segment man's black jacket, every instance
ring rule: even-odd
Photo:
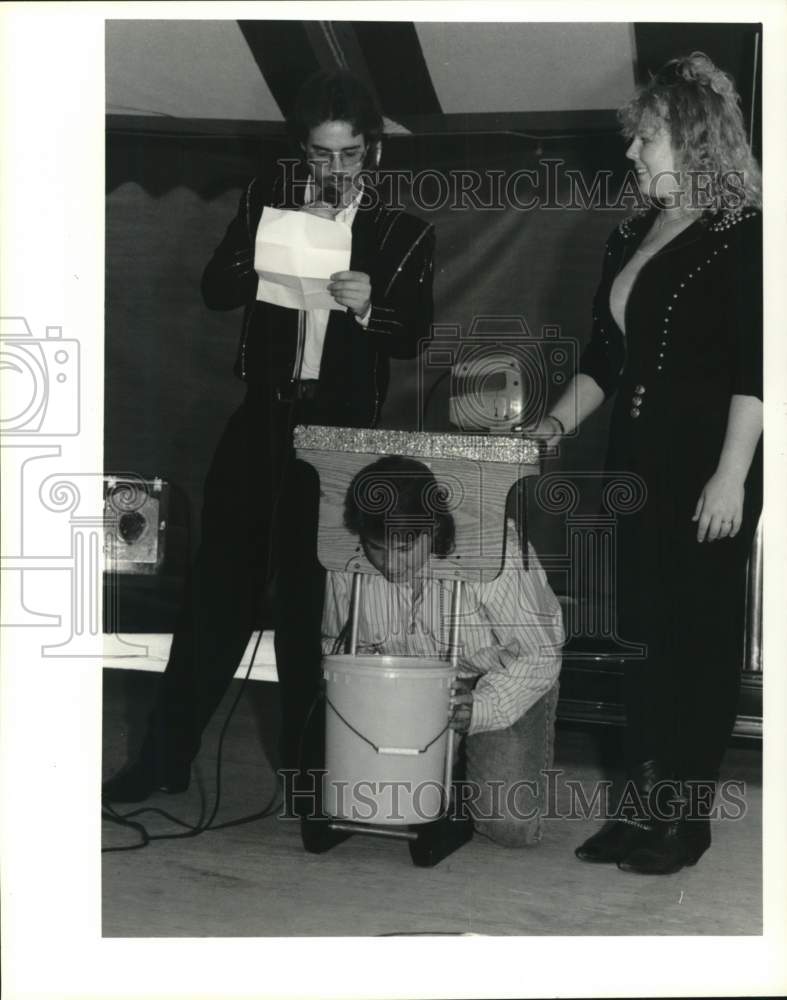
[[[366,272],[371,278],[371,314],[366,330],[346,311],[331,310],[321,361],[318,398],[338,426],[376,426],[386,393],[389,379],[389,358],[414,358],[420,340],[429,336],[433,310],[432,295],[434,227],[403,211],[383,206],[376,190],[367,183],[361,203],[353,222],[350,270]],[[206,304],[212,309],[230,309],[245,306],[242,332],[235,368],[237,376],[273,395],[292,377],[299,339],[298,311],[255,300],[259,280],[254,268],[254,248],[257,227],[265,204],[281,208],[297,208],[304,202],[305,175],[294,175],[286,185],[280,178],[272,191],[259,177],[251,181],[240,200],[238,211],[203,274],[202,291]]]

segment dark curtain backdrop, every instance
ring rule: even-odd
[[[283,139],[109,131],[107,136],[105,466],[108,472],[133,472],[170,481],[192,514],[192,543],[197,537],[203,478],[225,421],[243,396],[243,385],[232,374],[242,312],[210,312],[200,300],[199,283],[203,267],[235,211],[242,188],[254,172],[273,170],[276,158],[290,152]],[[590,332],[591,305],[607,234],[627,209],[555,207],[524,211],[510,205],[493,209],[444,206],[434,210],[412,209],[435,223],[437,234],[435,293],[437,322],[469,329],[477,316],[523,317],[534,339],[545,325],[560,327],[562,337],[580,351]],[[589,189],[598,170],[611,171],[610,190],[617,193],[625,171],[622,140],[612,133],[591,133],[535,138],[512,134],[463,134],[390,138],[384,153],[383,167],[447,173],[458,170],[501,171],[506,179],[516,170],[537,169],[540,161],[562,159],[556,203],[568,204],[567,170],[580,173]],[[603,466],[608,414],[605,407],[585,424],[580,439],[568,441],[546,470],[600,470]],[[402,428],[417,426],[417,364],[396,362],[382,424]],[[540,553],[559,553],[564,547],[562,518],[541,512],[529,498],[529,532]],[[446,426],[447,383],[445,379],[433,396],[425,422],[428,429]],[[591,484],[583,490],[582,507],[591,511],[598,502],[598,489]],[[437,181],[425,178],[420,189],[422,200],[437,198]],[[564,592],[565,580],[555,571],[553,585]],[[522,199],[534,191],[524,181],[518,191]],[[437,370],[424,378],[427,385],[439,374]]]

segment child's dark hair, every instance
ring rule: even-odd
[[[361,80],[347,71],[320,71],[307,79],[299,91],[288,119],[291,134],[296,141],[305,144],[312,129],[328,121],[343,121],[351,125],[355,134],[362,135],[367,145],[373,146],[380,140],[384,125],[382,115],[373,96]]]
[[[455,526],[453,517],[447,510],[448,491],[439,485],[432,472],[422,462],[400,456],[386,456],[367,466],[355,475],[347,490],[344,509],[344,523],[348,530],[364,539],[383,540],[390,529],[425,530],[431,535],[431,551],[435,556],[444,557],[453,550],[455,542]]]

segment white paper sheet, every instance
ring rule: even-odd
[[[256,235],[254,267],[260,279],[256,299],[289,308],[310,310],[315,309],[345,309],[326,291],[330,274],[350,269],[351,229],[345,223],[324,219],[303,211],[282,210],[265,206]]]

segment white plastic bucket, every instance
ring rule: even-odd
[[[442,811],[450,695],[454,669],[448,661],[416,657],[335,655],[324,657],[323,669],[326,685],[326,729],[324,803],[327,813],[339,819],[384,825],[402,825],[423,823],[438,818]]]

